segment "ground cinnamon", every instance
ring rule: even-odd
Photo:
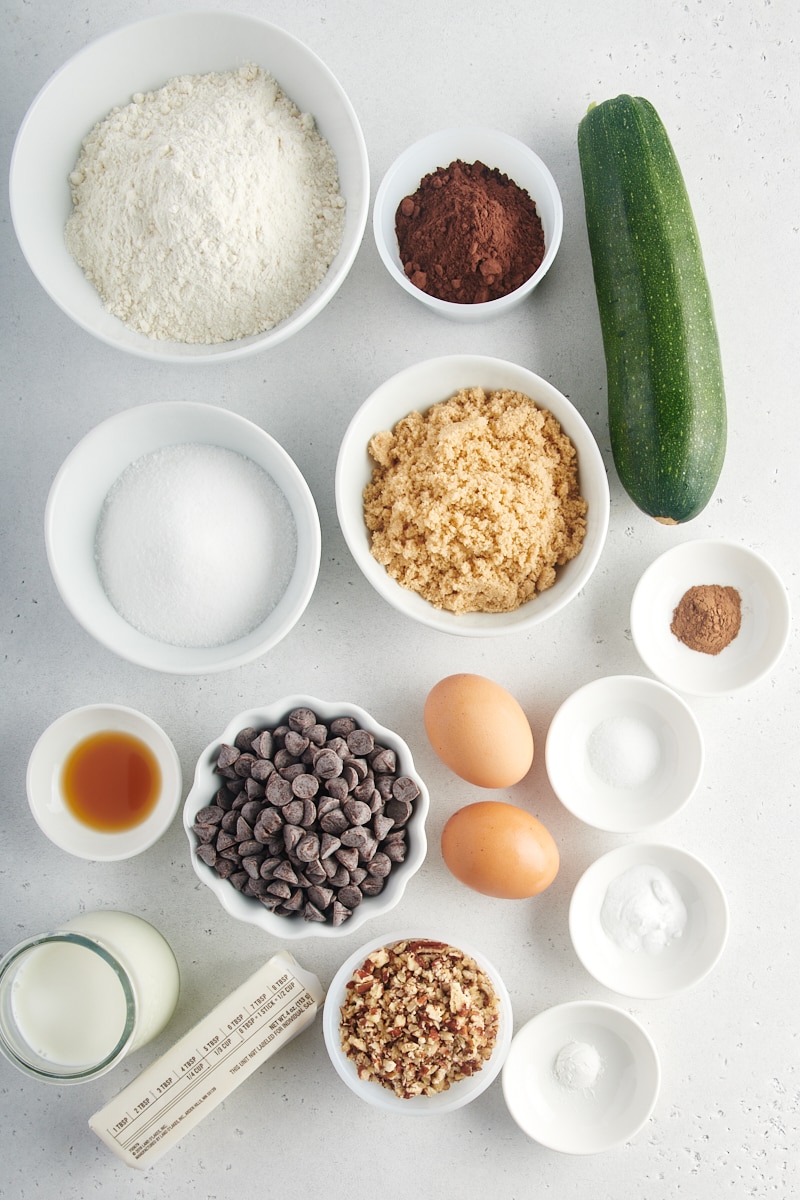
[[[731,586],[711,585],[697,585],[686,590],[674,612],[670,628],[674,635],[690,649],[712,655],[717,655],[735,639],[739,632],[741,624],[741,598],[739,592]]]
[[[429,294],[445,301],[468,304],[481,303],[504,296],[520,287],[539,267],[545,255],[544,233],[534,200],[509,177],[479,161],[468,164],[459,159],[425,176],[414,194],[403,198],[395,217],[399,251],[406,274],[413,284]]]

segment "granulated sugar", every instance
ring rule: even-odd
[[[218,446],[181,443],[138,458],[120,475],[106,497],[98,526],[95,550],[100,580],[114,608],[137,630],[168,644],[205,648],[225,644],[247,634],[269,614],[288,585],[296,558],[296,530],[289,503],[271,477],[249,458]]]

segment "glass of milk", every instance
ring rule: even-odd
[[[179,974],[176,960],[165,938],[151,925],[137,916],[119,911],[106,910],[83,914],[53,932],[31,937],[10,950],[0,962],[0,1050],[19,1069],[41,1080],[61,1084],[84,1082],[104,1074],[129,1053],[159,1035],[173,1014],[179,994]]]

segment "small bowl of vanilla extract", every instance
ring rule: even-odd
[[[134,857],[153,845],[165,833],[178,812],[182,791],[182,775],[178,754],[166,733],[148,716],[132,708],[111,704],[95,704],[72,710],[57,719],[41,734],[29,758],[26,780],[27,795],[33,817],[44,834],[57,846],[76,857],[96,861],[113,861]]]

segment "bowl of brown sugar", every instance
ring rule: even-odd
[[[335,482],[337,512],[344,537],[362,573],[379,594],[405,616],[443,632],[476,637],[520,632],[542,623],[568,605],[584,589],[601,555],[609,520],[609,488],[603,460],[589,427],[572,403],[547,381],[517,364],[485,356],[457,354],[416,363],[383,383],[354,414],[340,447]]]
[[[504,313],[523,302],[540,283],[553,264],[562,236],[563,214],[561,198],[553,176],[541,158],[526,144],[500,130],[466,127],[435,132],[408,147],[388,169],[378,189],[373,210],[373,231],[377,248],[390,275],[410,295],[441,315],[462,322],[482,321]]]

